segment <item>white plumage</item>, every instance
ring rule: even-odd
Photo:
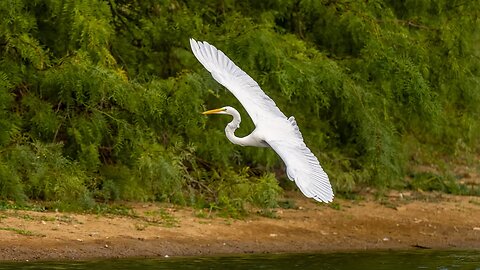
[[[228,89],[242,104],[256,126],[255,130],[248,136],[241,138],[235,136],[234,132],[239,126],[241,119],[238,111],[229,106],[204,112],[204,114],[227,114],[233,116],[233,121],[228,124],[225,129],[227,138],[233,143],[245,146],[270,147],[279,155],[286,165],[287,176],[294,181],[305,196],[320,201],[328,203],[332,201],[334,196],[328,177],[322,168],[318,160],[304,143],[303,138],[294,117],[287,118],[279,109],[273,100],[268,97],[254,80],[227,57],[223,52],[206,42],[200,42],[190,39],[192,51],[201,64],[212,74],[213,78]]]

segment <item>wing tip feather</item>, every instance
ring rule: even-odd
[[[331,203],[334,198],[334,193],[327,174],[322,170],[320,173],[311,175],[312,174],[306,174],[311,181],[304,181],[306,180],[297,176],[289,175],[293,173],[288,174],[288,168],[287,170],[287,174],[291,179],[295,181],[300,190],[306,197],[311,198],[317,201],[325,203]]]

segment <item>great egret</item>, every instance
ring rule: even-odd
[[[230,115],[234,118],[225,128],[226,137],[233,143],[243,146],[270,147],[278,154],[285,163],[287,175],[290,180],[294,181],[305,196],[325,203],[332,202],[334,195],[328,177],[320,165],[318,160],[304,143],[301,133],[293,116],[288,118],[279,110],[274,101],[265,94],[254,80],[227,57],[223,52],[206,42],[199,42],[190,38],[190,43],[193,53],[199,61],[211,74],[213,78],[229,90],[243,105],[256,127],[252,133],[242,138],[235,136],[234,132],[239,126],[241,119],[239,112],[232,107],[228,106],[203,112],[203,114],[225,114]]]

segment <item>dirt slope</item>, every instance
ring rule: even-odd
[[[235,253],[284,252],[303,252],[378,249],[443,248],[480,249],[480,198],[428,194],[420,199],[413,199],[401,194],[392,194],[385,204],[375,200],[353,201],[336,199],[334,207],[319,204],[295,194],[289,200],[295,202],[295,209],[277,209],[277,218],[269,218],[252,215],[242,220],[215,217],[205,218],[209,213],[201,213],[197,210],[162,204],[132,204],[136,216],[99,215],[6,210],[0,212],[0,260],[41,260],[107,258],[157,256],[204,255]]]

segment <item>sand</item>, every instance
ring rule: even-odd
[[[217,213],[169,204],[145,203],[131,203],[127,205],[133,209],[133,215],[89,214],[11,210],[0,211],[0,261],[67,260],[80,260],[104,258],[150,257],[212,255],[257,253],[354,251],[380,249],[411,249],[422,248],[445,249],[480,249],[480,197],[454,196],[429,193],[394,192],[382,200],[368,199],[356,200],[336,199],[333,205],[319,204],[296,193],[289,194],[288,200],[295,206],[289,209],[275,208],[275,218],[260,216],[253,208],[251,214],[241,219],[220,217]]]

